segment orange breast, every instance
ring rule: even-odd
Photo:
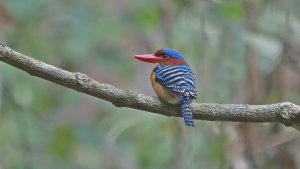
[[[165,101],[171,104],[178,104],[180,102],[178,98],[171,93],[164,87],[161,85],[156,81],[156,78],[155,73],[153,68],[153,72],[152,70],[150,78],[152,86],[154,90],[158,97],[164,101]]]

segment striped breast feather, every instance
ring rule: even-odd
[[[188,65],[178,65],[176,66],[160,66],[156,67],[155,71],[157,80],[160,84],[166,88],[173,94],[181,99],[185,96],[191,97],[192,98],[196,98],[197,96],[196,86],[195,79],[194,75],[191,69]]]

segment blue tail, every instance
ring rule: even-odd
[[[190,107],[189,109],[189,105],[190,99],[188,97],[184,97],[182,101],[181,102],[181,107],[183,115],[184,121],[186,125],[191,127],[195,127],[193,119],[193,117]]]

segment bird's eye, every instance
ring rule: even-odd
[[[164,54],[161,56],[165,59],[169,56],[165,54]]]

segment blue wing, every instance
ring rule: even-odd
[[[194,75],[191,69],[188,65],[178,65],[176,66],[158,66],[155,70],[157,81],[174,95],[176,96],[182,101],[184,97],[187,97],[191,99],[196,99],[197,97],[197,93],[195,79]]]
[[[197,95],[197,93],[195,79],[194,75],[191,69],[188,65],[179,65],[177,66],[160,66],[156,67],[155,72],[157,81],[174,95],[180,99],[183,116],[185,124],[188,126],[194,127],[193,115],[189,106],[191,99],[196,99]]]

